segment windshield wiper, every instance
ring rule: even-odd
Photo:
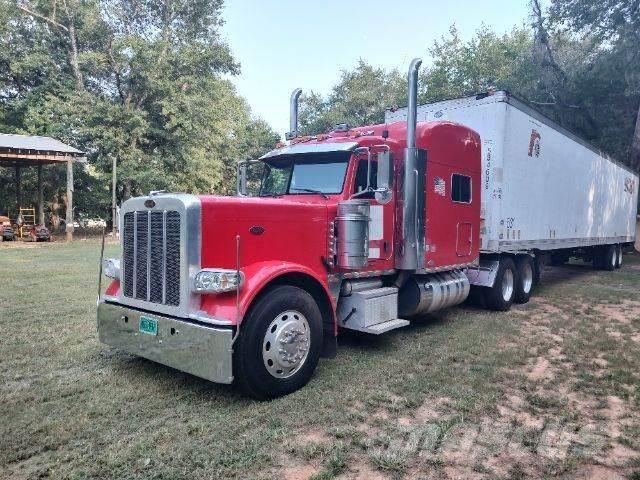
[[[314,193],[318,194],[322,196],[322,198],[326,199],[330,198],[323,192],[318,190],[306,188],[298,188],[294,187],[293,190],[297,191],[301,191],[310,193]]]
[[[278,198],[283,196],[283,194],[282,193],[270,192],[266,192],[268,193],[263,193],[259,194],[259,197],[267,197]]]

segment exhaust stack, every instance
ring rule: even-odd
[[[417,120],[417,94],[418,72],[423,59],[416,58],[411,61],[408,73],[408,96],[407,119],[407,148],[415,148],[416,138],[415,140],[415,135]]]
[[[422,211],[424,207],[424,200],[421,194],[423,181],[420,173],[422,169],[419,161],[420,151],[416,146],[417,104],[417,94],[418,72],[422,62],[421,58],[414,58],[410,65],[407,78],[408,103],[407,112],[407,129],[406,148],[404,154],[404,170],[402,188],[402,231],[401,248],[399,254],[396,258],[396,268],[403,270],[416,270],[420,263],[420,246],[425,240],[418,238],[422,229]]]
[[[290,131],[284,135],[287,140],[295,139],[298,135],[298,104],[299,98],[302,92],[302,89],[298,88],[292,92],[290,100]]]

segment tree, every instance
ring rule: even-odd
[[[0,127],[2,131],[53,136],[86,151],[90,168],[77,171],[76,182],[91,194],[83,195],[77,187],[78,214],[108,216],[111,160],[117,158],[119,176],[117,192],[119,201],[157,189],[205,193],[229,193],[234,187],[235,161],[257,155],[276,144],[277,137],[265,123],[252,119],[248,106],[225,77],[239,73],[239,66],[220,36],[222,0],[29,0],[0,0]]]
[[[380,68],[375,68],[360,59],[352,71],[342,71],[340,80],[326,97],[314,92],[303,96],[300,115],[301,132],[309,134],[314,133],[322,133],[332,129],[337,123],[347,123],[352,126],[369,125],[383,122],[385,109],[406,102],[406,81],[395,69],[388,72]]]
[[[515,28],[510,32],[501,36],[494,33],[487,26],[482,26],[468,42],[462,41],[456,28],[452,26],[449,31],[449,35],[435,42],[429,50],[432,62],[424,68],[420,80],[420,102],[429,102],[469,95],[493,89],[503,89],[528,95],[533,89],[536,79],[530,60],[530,51],[532,44],[531,32],[523,28]]]
[[[554,0],[549,10],[550,24],[555,31],[569,31],[581,36],[588,35],[592,37],[597,47],[593,59],[584,59],[594,67],[590,70],[601,79],[606,86],[615,81],[615,91],[606,95],[607,99],[600,97],[600,104],[616,111],[619,117],[607,116],[609,130],[619,130],[622,135],[630,135],[631,142],[618,139],[611,142],[617,144],[617,150],[624,154],[623,158],[628,156],[630,166],[640,171],[640,48],[640,2],[636,0],[602,0],[595,2],[588,0]],[[619,129],[612,126],[613,122],[622,124]]]

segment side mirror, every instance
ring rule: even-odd
[[[237,165],[237,195],[242,196],[247,196],[247,162],[239,162]]]
[[[377,201],[383,204],[388,203],[391,199],[391,188],[393,181],[393,177],[394,169],[393,164],[389,150],[388,150],[377,153],[377,175],[376,192],[375,196]]]

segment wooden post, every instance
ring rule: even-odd
[[[43,193],[43,187],[42,168],[42,164],[38,164],[37,167],[38,196],[37,202],[38,204],[38,222],[40,225],[44,225],[44,216]]]
[[[16,165],[15,169],[16,187],[16,198],[18,214],[20,211],[22,204],[21,180],[21,167],[17,165]]]
[[[117,166],[117,160],[115,156],[113,156],[112,161],[112,231],[114,238],[117,231],[117,215],[116,196],[116,192],[117,172],[116,174]]]
[[[67,197],[66,220],[66,239],[69,243],[73,238],[74,225],[73,214],[73,160],[67,160]]]

